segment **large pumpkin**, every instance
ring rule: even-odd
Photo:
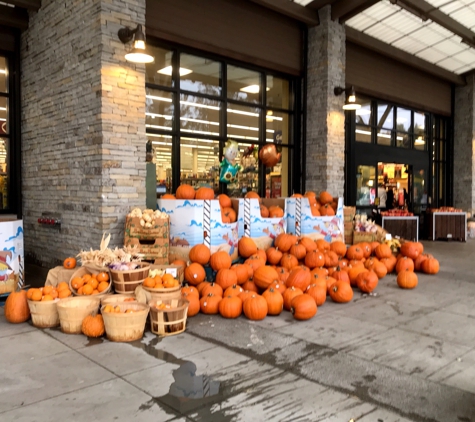
[[[290,234],[285,233],[281,233],[275,238],[274,245],[276,247],[281,251],[284,252],[288,252],[290,249],[298,240],[297,236]]]
[[[284,210],[279,206],[270,206],[268,210],[269,210],[269,218],[280,218],[284,216]]]
[[[311,318],[316,315],[317,311],[317,306],[315,301],[310,295],[306,294],[302,294],[295,297],[291,302],[291,311],[295,319],[300,320],[307,320]]]
[[[337,281],[332,284],[329,293],[332,300],[338,303],[346,303],[351,301],[353,297],[353,291],[350,284],[343,281]]]
[[[99,337],[103,335],[105,331],[104,323],[102,315],[98,314],[95,316],[89,315],[85,317],[82,323],[82,333],[89,337]]]
[[[274,280],[279,280],[279,276],[276,270],[269,266],[264,265],[258,268],[254,271],[253,280],[257,287],[264,290],[268,288]]]
[[[330,250],[337,254],[338,257],[344,257],[346,254],[347,248],[344,242],[340,241],[335,241],[330,244]]]
[[[241,285],[242,284],[249,280],[250,276],[252,276],[252,268],[250,267],[246,264],[235,264],[230,268],[236,273],[237,279],[237,284]],[[251,271],[251,275],[249,275],[249,271]]]
[[[231,269],[223,268],[217,272],[215,280],[215,283],[219,285],[223,288],[223,290],[227,289],[229,287],[237,284],[237,276],[236,272]]]
[[[408,257],[404,256],[398,260],[396,266],[396,272],[399,273],[402,271],[406,271],[406,270],[410,271],[414,271],[414,263],[412,259]]]
[[[214,190],[211,188],[206,187],[202,187],[198,189],[195,194],[195,199],[207,200],[211,200],[214,199]]]
[[[400,248],[400,253],[404,256],[412,259],[413,260],[417,258],[420,255],[421,251],[420,246],[414,242],[409,241],[403,243]]]
[[[256,253],[258,248],[254,240],[248,237],[243,237],[239,240],[238,245],[239,255],[244,258],[248,258],[252,255]]]
[[[265,291],[262,295],[266,301],[268,306],[268,315],[278,315],[282,312],[283,308],[283,298],[281,293],[277,290],[271,287]]]
[[[201,291],[201,295],[202,297],[207,296],[211,294],[215,296],[219,296],[222,297],[223,295],[223,288],[218,284],[213,282],[211,283],[207,283],[203,288]]]
[[[422,262],[421,267],[422,271],[427,274],[437,274],[439,271],[439,262],[436,258],[429,257]]]
[[[232,319],[239,317],[241,315],[243,307],[242,300],[237,296],[225,296],[219,303],[218,307],[220,315],[225,318]]]
[[[329,204],[333,201],[333,197],[330,193],[326,191],[321,191],[319,197],[319,201],[322,205]]]
[[[365,293],[369,293],[373,291],[377,287],[379,279],[376,273],[372,270],[366,270],[357,275],[356,279],[357,285],[360,290]]]
[[[27,293],[25,290],[21,290],[17,292],[11,292],[8,296],[4,306],[4,311],[5,317],[9,323],[22,323],[26,321],[30,318],[30,312],[29,307],[27,301]]]
[[[322,267],[325,263],[325,258],[323,254],[320,250],[313,250],[309,252],[307,252],[305,259],[305,265],[311,269],[317,268],[318,267]]]
[[[302,237],[298,240],[299,244],[300,244],[304,246],[307,252],[318,250],[317,249],[316,243],[310,238],[308,237],[303,236],[305,237]],[[346,246],[345,249],[346,251]]]
[[[177,188],[175,196],[176,196],[176,199],[194,199],[195,197],[195,189],[190,185],[186,184],[182,184]]]
[[[205,280],[206,276],[205,270],[201,264],[196,263],[192,263],[188,266],[187,266],[184,272],[184,279],[190,284],[195,286],[199,284]]]
[[[187,316],[190,317],[194,316],[199,313],[200,309],[200,301],[199,296],[189,293],[186,293],[182,294],[183,299],[187,300],[189,303],[187,312]]]
[[[228,208],[232,207],[232,203],[231,199],[228,195],[224,194],[219,194],[217,197],[218,200],[221,208]]]
[[[304,269],[300,267],[296,267],[290,271],[289,277],[287,279],[286,283],[285,283],[287,287],[293,287],[298,288],[303,291],[307,289],[310,284],[311,280],[311,275],[309,271]]]
[[[397,283],[400,288],[407,289],[412,289],[416,287],[418,283],[418,278],[417,276],[414,272],[407,270],[398,273],[397,279]]]
[[[283,255],[281,251],[274,247],[269,247],[266,251],[267,260],[269,264],[274,265],[278,265]]]
[[[259,295],[253,294],[245,300],[243,305],[243,309],[245,316],[251,320],[260,320],[264,319],[267,315],[268,311],[268,307],[266,299]]]
[[[284,305],[284,309],[288,311],[292,310],[291,309],[291,303],[294,298],[299,295],[303,295],[303,291],[301,289],[293,287],[289,287],[291,288],[287,288],[283,294]]]
[[[227,269],[231,268],[232,262],[230,255],[225,251],[217,251],[211,255],[210,262],[211,267],[215,271],[217,271],[223,268]]]
[[[387,258],[388,258],[393,255],[392,254],[391,247],[390,249],[389,245],[382,243],[377,246],[374,251],[375,254],[378,259]]]
[[[219,311],[219,304],[222,299],[222,297],[220,296],[216,296],[212,294],[208,294],[210,295],[204,296],[200,299],[200,309],[202,313],[207,314],[217,314]]]
[[[197,244],[190,249],[189,256],[190,261],[198,263],[202,265],[206,265],[209,261],[211,256],[210,250],[206,245],[202,244]]]
[[[325,303],[327,295],[327,292],[326,281],[322,280],[325,284],[324,286],[320,284],[314,283],[309,286],[305,292],[307,294],[312,297],[315,301],[317,306],[323,305]]]

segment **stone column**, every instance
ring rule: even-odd
[[[467,85],[462,87],[455,88],[454,121],[454,206],[460,208],[473,214],[475,213],[475,71],[466,76]]]
[[[81,249],[98,248],[103,232],[112,233],[111,246],[123,245],[124,216],[132,206],[145,207],[145,150],[146,146],[145,125],[145,65],[131,65],[124,59],[126,48],[117,37],[118,28],[145,23],[145,0],[100,0],[59,2],[52,0],[43,0],[38,13],[30,13],[29,28],[22,34],[22,170],[25,247],[26,256],[45,266],[51,266],[69,255],[75,256]],[[60,231],[39,225],[36,220],[44,212],[61,213],[62,226]]]
[[[326,6],[319,11],[320,25],[309,29],[308,38],[308,59],[307,76],[308,80],[307,95],[307,125],[306,148],[306,190],[320,191],[327,190],[334,196],[343,196],[344,190],[344,151],[345,147],[344,116],[342,108],[344,101],[344,94],[338,97],[334,96],[334,88],[338,86],[345,87],[345,65],[346,61],[345,30],[344,26],[331,20],[331,6]]]

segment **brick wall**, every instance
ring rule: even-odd
[[[125,215],[132,206],[145,207],[145,66],[128,64],[124,58],[126,48],[117,37],[119,27],[145,23],[145,0],[108,1],[104,0],[73,0],[66,2],[43,0],[39,12],[30,14],[30,27],[22,36],[22,162],[23,210],[25,237],[25,254],[29,259],[46,266],[52,266],[68,255],[75,255],[83,248],[98,248],[103,231],[112,233],[111,246],[122,245]],[[44,211],[61,213],[62,224],[61,231],[40,226],[36,220]]]
[[[454,122],[454,206],[459,207],[468,212],[475,213],[475,151],[474,147],[475,135],[475,72],[466,77],[467,85],[462,87],[455,87]]]
[[[344,190],[344,152],[345,146],[344,123],[344,114],[342,108],[345,98],[344,94],[338,97],[334,95],[334,87],[338,86],[345,87],[345,30],[343,25],[331,20],[331,9],[329,5],[319,11],[320,19],[320,25],[309,29],[308,41],[307,120],[306,167],[306,190],[312,190],[316,191],[327,190],[334,196],[343,196]]]

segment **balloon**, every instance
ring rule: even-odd
[[[275,144],[269,143],[261,148],[259,152],[259,158],[266,167],[274,167],[279,161],[281,157],[281,153],[277,152]]]
[[[220,172],[220,182],[228,184],[233,183],[237,180],[237,174],[240,169],[241,171],[241,166],[235,162],[239,149],[237,142],[233,141],[227,141],[224,148],[224,158],[220,165],[221,169]]]

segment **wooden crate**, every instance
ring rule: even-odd
[[[160,218],[153,219],[150,223],[152,226],[148,228],[144,227],[140,224],[141,218],[137,217],[132,217],[126,216],[125,233],[125,238],[136,238],[144,240],[149,240],[162,239],[168,241],[169,237],[169,218],[164,219]]]
[[[394,237],[400,237],[400,238],[412,241],[418,241],[419,237],[418,235],[419,231],[419,218],[416,216],[382,216],[382,227],[389,233]]]
[[[125,236],[124,242],[125,246],[131,246],[135,248],[138,253],[143,255],[142,260],[152,262],[156,264],[168,264],[169,250],[169,241],[164,239],[158,239],[152,240],[144,239],[132,238]]]
[[[467,231],[467,218],[466,213],[450,212],[434,212],[428,214],[428,239],[431,240],[448,239],[460,241],[466,241]]]

